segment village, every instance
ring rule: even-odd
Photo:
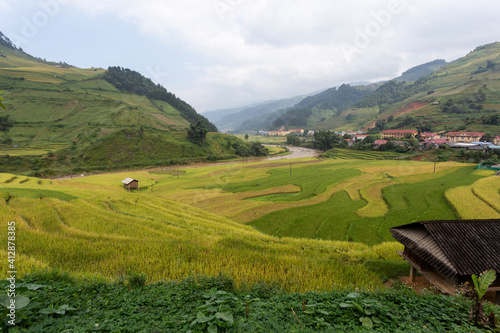
[[[489,137],[486,133],[480,132],[456,132],[458,131],[449,132],[443,131],[434,133],[432,132],[419,132],[416,130],[397,129],[393,130],[385,130],[373,136],[380,137],[373,142],[374,148],[379,147],[390,142],[396,146],[402,146],[406,145],[407,141],[415,139],[419,141],[419,149],[423,150],[433,148],[441,148],[445,146],[450,148],[482,151],[486,153],[491,150],[500,150],[500,136]],[[257,135],[285,137],[292,135],[309,137],[313,137],[316,131],[310,129],[306,134],[303,128],[290,129],[286,130],[284,126],[278,130],[272,131],[258,131]],[[341,131],[339,132],[334,132],[336,135],[341,136],[346,140],[348,148],[357,143],[364,141],[367,137],[374,134],[369,134],[362,131]]]

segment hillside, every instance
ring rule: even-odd
[[[305,98],[287,110],[282,110],[262,115],[257,115],[250,119],[246,120],[238,130],[241,132],[255,130],[260,130],[277,129],[282,126],[291,127],[303,127],[321,129],[331,129],[340,126],[346,122],[352,122],[358,119],[358,115],[341,115],[345,110],[369,96],[378,88],[384,85],[382,83],[372,84],[366,83],[362,83],[354,86],[344,84],[337,88],[331,88],[319,93]],[[411,68],[394,80],[399,82],[403,81],[414,82],[448,64],[443,60],[435,60],[412,68]],[[336,123],[327,122],[328,119],[335,119]],[[369,118],[373,118],[370,113]],[[367,115],[362,114],[363,117]]]
[[[375,92],[347,110],[341,116],[337,115],[320,124],[317,128],[342,129],[368,129],[374,127],[377,120],[381,120],[385,128],[415,128],[419,125],[433,131],[446,131],[459,130],[478,131],[498,135],[498,124],[496,120],[500,115],[500,43],[491,43],[477,48],[464,57],[452,62],[428,75],[420,78],[414,82],[390,81],[378,88]],[[444,108],[448,102],[449,108]]]
[[[438,59],[433,61],[413,67],[403,72],[401,76],[395,79],[397,81],[407,81],[412,82],[416,81],[422,77],[426,76],[448,64],[444,59]]]
[[[26,155],[49,155],[33,165],[25,159],[0,161],[3,170],[21,171],[46,168],[67,169],[73,168],[82,169],[105,167],[147,166],[173,162],[178,163],[186,159],[216,159],[234,157],[241,151],[237,146],[247,144],[235,138],[219,134],[210,134],[203,144],[191,142],[187,135],[188,129],[199,121],[210,131],[217,132],[216,127],[193,109],[190,105],[137,72],[119,67],[80,69],[64,63],[52,63],[30,56],[10,43],[7,37],[2,36],[0,48],[0,85],[6,108],[0,110],[0,119],[7,120],[7,129],[0,132],[0,153],[13,156]]]
[[[363,86],[352,87],[346,83],[337,88],[332,88],[313,96],[307,97],[284,114],[271,124],[271,129],[277,129],[282,126],[293,127],[312,127],[335,114],[340,114],[346,109],[355,103],[361,100],[372,92],[371,88]]]
[[[277,129],[283,126],[290,127],[312,127],[330,117],[335,113],[339,113],[364,97],[372,91],[371,87],[360,86],[352,87],[347,84],[343,84],[338,88],[334,87],[321,92],[301,99],[295,104],[287,108],[283,108],[270,112],[255,116],[243,122],[238,129],[239,132],[263,130]]]
[[[249,126],[247,121],[256,118],[266,118],[269,114],[276,113],[281,114],[283,110],[287,109],[298,103],[308,95],[302,95],[286,99],[265,102],[250,106],[240,108],[215,111],[204,113],[205,116],[216,124],[219,129],[223,130],[240,132],[254,129],[254,126]],[[256,128],[260,129],[258,125]]]

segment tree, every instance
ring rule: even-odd
[[[484,312],[482,301],[482,298],[487,291],[488,287],[494,282],[496,278],[496,274],[494,270],[488,270],[480,275],[479,278],[476,274],[471,276],[474,285],[473,292],[469,294],[472,296],[473,302],[470,308],[470,314],[469,321],[473,321],[475,325],[480,326],[489,326],[495,329],[495,317],[494,313],[490,314],[487,318]]]
[[[319,130],[315,132],[314,137],[315,140],[313,144],[314,148],[326,151],[327,150],[332,149],[335,144],[339,144],[339,137],[334,133],[328,130],[327,131],[321,130]]]
[[[482,142],[493,142],[494,140],[494,136],[490,134],[486,133],[488,134],[483,135],[480,139],[479,141]]]
[[[249,136],[248,134],[245,134],[245,138],[244,136],[245,140],[248,140]]]
[[[195,125],[191,124],[190,123],[190,127],[187,132],[188,138],[188,139],[194,143],[199,144],[205,143],[204,142],[207,134],[209,130],[207,129],[202,121],[203,120],[198,120]]]
[[[368,135],[363,141],[363,143],[371,144],[375,142],[376,141],[376,137],[371,135]]]
[[[9,119],[9,115],[5,115],[7,116],[0,116],[0,131],[5,131],[5,132],[9,130],[13,125],[10,121]]]
[[[4,100],[0,95],[0,107],[4,108],[5,110],[5,107],[2,103],[1,101]],[[1,91],[0,91],[1,94],[3,92]]]

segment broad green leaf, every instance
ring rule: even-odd
[[[63,309],[69,311],[76,310],[76,308],[71,307],[67,304],[65,304],[61,306],[60,305],[59,309]]]
[[[379,318],[375,316],[371,317],[371,318],[373,322],[373,323],[377,324],[381,324],[382,322],[383,321]]]
[[[361,305],[355,302],[351,303],[361,312],[365,312],[364,311]]]
[[[216,318],[221,319],[231,324],[234,322],[233,315],[231,313],[227,312],[217,312],[215,315]]]
[[[366,317],[363,317],[359,319],[362,324],[362,326],[366,328],[371,328],[369,329],[373,328],[373,322],[370,318]]]
[[[339,306],[341,308],[349,308],[353,307],[352,303],[340,303]]]
[[[366,299],[362,301],[365,303],[379,303],[379,301],[374,299]]]
[[[30,303],[30,299],[27,297],[23,295],[18,295],[15,297],[16,303],[16,309],[20,309],[25,307]]]
[[[304,312],[304,313],[309,314],[314,314],[314,311],[312,310],[307,310],[305,311]]]
[[[494,282],[496,278],[496,274],[494,270],[489,270],[487,271],[482,273],[479,278],[475,275],[472,275],[472,279],[474,284],[475,290],[478,297],[480,299],[483,297],[487,290],[490,285]]]
[[[217,333],[218,331],[217,327],[218,326],[212,325],[208,327],[207,330],[208,333]]]
[[[9,295],[4,294],[2,295],[0,295],[0,305],[5,306],[3,307],[7,307],[10,303],[10,297],[7,296]]]
[[[357,298],[361,295],[360,294],[355,292],[352,292],[348,294],[347,297],[352,298]]]
[[[372,315],[376,313],[376,310],[368,308],[365,310],[365,314],[368,315]]]
[[[35,291],[39,289],[47,286],[48,285],[34,284],[24,284],[24,285],[28,290]]]
[[[211,320],[212,319],[208,317],[203,313],[199,311],[197,314],[196,322],[199,323],[205,323]]]
[[[15,299],[15,307],[16,309],[20,309],[25,307],[29,304],[30,300],[29,298],[23,295],[19,295],[19,294],[13,298],[9,297],[8,295],[4,294],[5,295],[0,295],[0,305],[4,306],[5,307],[9,307],[11,304],[11,299]]]
[[[39,310],[39,313],[44,314],[51,315],[49,314],[54,314],[56,311],[57,310],[51,307],[47,308],[46,308]]]
[[[318,312],[325,315],[329,315],[329,312],[328,312],[324,310],[319,309],[319,310],[316,311]]]

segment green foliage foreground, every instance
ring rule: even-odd
[[[92,331],[115,332],[341,332],[481,332],[482,330],[468,322],[469,301],[461,297],[450,297],[426,293],[419,295],[403,286],[395,290],[374,292],[354,292],[302,293],[288,294],[280,292],[274,285],[257,284],[236,290],[233,281],[226,276],[206,277],[191,277],[178,282],[160,282],[150,285],[141,285],[141,279],[133,275],[111,284],[99,282],[76,282],[67,276],[52,272],[30,275],[22,283],[30,289],[24,293],[31,299],[26,307],[17,310],[17,316],[23,320],[14,327],[9,328],[9,332],[88,332]],[[488,309],[500,314],[500,308],[488,305]]]

